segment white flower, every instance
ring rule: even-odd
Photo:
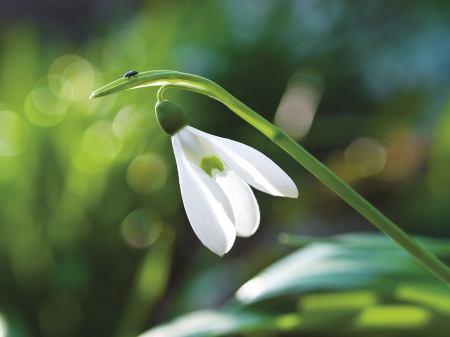
[[[188,218],[196,234],[205,246],[215,253],[221,256],[229,251],[235,240],[236,236],[246,237],[250,236],[257,230],[260,220],[259,206],[249,185],[262,191],[277,196],[282,196],[296,198],[298,194],[297,188],[289,176],[271,160],[257,150],[240,143],[208,134],[187,125],[172,134],[172,143],[177,163],[181,193]]]

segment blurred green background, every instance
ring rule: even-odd
[[[222,258],[211,253],[195,236],[183,209],[170,139],[157,125],[154,115],[157,87],[134,90],[90,101],[89,93],[133,70],[171,69],[207,77],[283,129],[408,233],[436,238],[421,240],[431,251],[449,262],[450,174],[450,2],[446,1],[370,1],[270,0],[129,1],[42,1],[0,1],[0,337],[33,336],[134,336],[183,314],[186,321],[148,332],[148,336],[279,336],[450,336],[450,292],[387,239],[373,234],[333,235],[375,229],[274,144],[219,103],[193,93],[170,89],[164,95],[185,110],[189,124],[206,132],[239,141],[266,153],[294,179],[301,194],[297,200],[277,198],[255,191],[261,210],[261,226],[253,237],[237,240],[231,251]]]

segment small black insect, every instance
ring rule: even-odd
[[[132,71],[128,71],[124,76],[124,78],[127,78],[128,80],[133,77],[137,77],[136,76],[138,73],[138,71],[134,70],[130,70]]]

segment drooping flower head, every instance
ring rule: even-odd
[[[260,220],[259,205],[249,185],[264,192],[277,196],[297,198],[298,194],[297,188],[291,178],[271,160],[260,152],[246,145],[227,139],[207,134],[187,125],[184,115],[180,108],[168,101],[161,101],[156,104],[156,113],[159,124],[171,137],[177,165],[181,192],[184,206],[190,222],[196,234],[205,246],[215,253],[221,256],[230,250],[237,236],[246,237],[250,236],[257,230]]]

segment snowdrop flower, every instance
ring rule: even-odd
[[[156,104],[156,113],[159,124],[172,138],[172,143],[177,165],[181,192],[185,209],[190,222],[196,234],[204,245],[218,255],[222,256],[230,250],[237,236],[246,237],[250,236],[257,230],[260,220],[259,205],[249,185],[264,192],[277,196],[297,198],[298,194],[297,188],[289,176],[270,159],[255,149],[240,143],[208,134],[186,125],[186,120],[180,108],[168,101],[161,101]]]

